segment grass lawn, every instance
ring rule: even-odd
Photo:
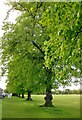
[[[2,118],[2,100],[0,98],[0,118]]]
[[[32,97],[33,101],[26,101],[26,98],[22,99],[23,98],[14,97],[10,98],[10,99],[6,97],[2,100],[2,117],[5,118],[80,118],[80,95],[53,95],[53,103],[54,107],[50,108],[51,107],[45,108],[47,107],[40,107],[38,106],[44,104],[44,95],[32,95]]]

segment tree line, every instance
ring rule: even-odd
[[[8,2],[7,5],[11,6],[11,10],[16,10],[21,12],[21,15],[17,18],[15,23],[8,22],[7,19],[9,15],[8,11],[6,19],[3,23],[5,24],[3,26],[4,34],[2,38],[2,48],[1,46],[2,54],[2,77],[6,72],[7,76],[7,90],[13,93],[22,94],[22,98],[27,91],[28,95],[28,100],[32,99],[31,98],[31,93],[33,93],[40,92],[40,93],[45,91],[46,95],[44,99],[45,99],[45,104],[42,106],[50,107],[48,106],[53,106],[52,101],[53,97],[51,92],[52,88],[57,88],[62,85],[63,86],[70,85],[72,82],[72,75],[73,76],[77,78],[77,80],[73,81],[75,83],[79,82],[80,74],[81,70],[80,68],[81,58],[80,43],[82,32],[81,16],[82,12],[81,11],[82,3],[79,2],[75,3],[64,3],[36,2],[33,3],[29,2],[22,2],[19,0],[19,2]]]
[[[82,90],[78,89],[79,90],[73,89],[75,90],[66,89],[65,90],[61,91],[63,90],[57,90],[52,92],[52,94],[57,94],[55,95],[62,94],[82,94]]]

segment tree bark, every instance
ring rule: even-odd
[[[53,99],[51,91],[50,87],[51,89],[51,84],[49,88],[49,85],[46,89],[46,96],[44,97],[45,101],[44,105],[39,106],[41,107],[54,107],[52,103],[52,99]]]
[[[24,98],[24,93],[22,93],[22,98]]]
[[[45,101],[45,104],[41,106],[46,107],[53,107],[52,103],[52,99],[53,99],[51,91],[52,87],[52,83],[53,85],[52,80],[52,70],[47,68],[46,71],[47,75],[46,73],[47,77],[47,79],[45,83],[46,85],[46,96],[44,97]]]
[[[32,100],[31,95],[31,91],[28,91],[28,98],[25,100],[30,100],[28,101]]]
[[[45,101],[45,102],[44,106],[47,107],[53,107],[52,102],[53,96],[52,98],[51,90],[46,90],[46,96],[44,97]]]

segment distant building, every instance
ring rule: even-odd
[[[1,87],[0,90],[0,98],[2,98],[3,89]]]

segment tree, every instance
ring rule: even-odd
[[[38,64],[38,62],[39,62],[41,66],[41,70],[45,69],[44,80],[40,81],[41,85],[41,87],[44,86],[44,82],[46,86],[46,93],[45,102],[44,106],[48,107],[49,106],[53,106],[51,101],[52,99],[51,88],[52,90],[53,86],[57,87],[61,85],[66,85],[70,84],[71,80],[71,76],[80,76],[80,72],[76,72],[78,70],[80,71],[80,41],[81,33],[82,29],[80,23],[80,17],[81,3],[53,3],[55,4],[49,3],[33,3],[35,4],[29,3],[30,4],[23,2],[10,2],[9,6],[11,4],[13,8],[17,10],[22,11],[20,16],[17,19],[15,24],[8,23],[4,23],[4,27],[2,28],[6,31],[3,37],[3,59],[2,64],[6,63],[6,67],[8,70],[8,62],[12,63],[13,57],[16,58],[17,56],[19,61],[21,58],[21,62],[18,61],[20,66],[23,71],[23,77],[27,74],[26,70],[31,68],[30,67],[23,69],[23,67],[22,60],[26,67],[27,63],[27,59],[32,62],[33,62],[35,69]],[[28,79],[26,80],[29,81],[25,83],[27,83],[26,88],[29,84],[28,83],[32,80]],[[35,72],[31,69],[31,73]],[[30,72],[30,77],[32,77],[32,75]],[[39,76],[41,76],[41,73],[39,73]],[[21,74],[21,70],[19,73]],[[35,76],[34,74],[33,77]]]
[[[17,56],[15,55],[16,56],[11,59],[13,60],[9,62],[8,67],[8,79],[7,83],[8,82],[7,86],[10,91],[13,92],[18,93],[16,94],[20,93],[23,94],[28,92],[28,96],[27,100],[31,100],[31,92],[33,92],[33,93],[37,91],[38,92],[39,90],[39,92],[44,90],[45,89],[44,85],[45,87],[45,82],[44,84],[45,81],[41,80],[44,78],[44,80],[46,79],[45,77],[45,73],[43,68],[41,64],[38,61],[36,66],[35,67],[36,61],[34,61],[34,62],[30,60],[25,58],[21,59],[20,58],[17,54]],[[43,86],[40,85],[43,84]]]

